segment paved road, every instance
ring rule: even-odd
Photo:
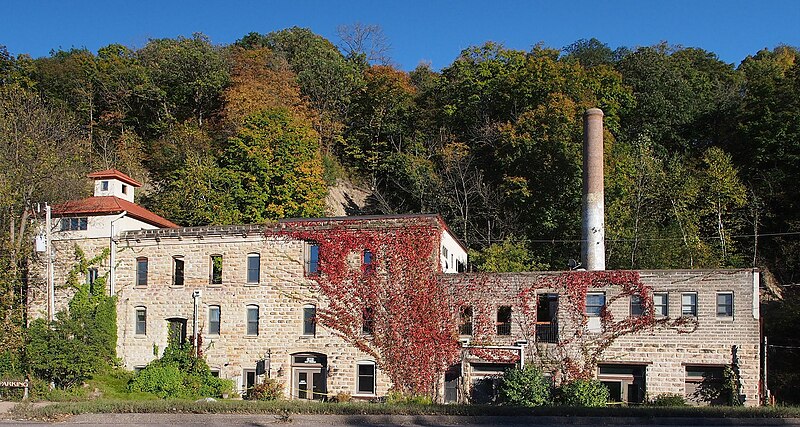
[[[562,426],[566,425],[597,426],[622,425],[633,426],[734,426],[740,427],[757,426],[800,426],[800,419],[738,419],[638,418],[554,417],[482,417],[438,416],[357,416],[315,415],[292,415],[287,418],[270,415],[173,414],[89,414],[75,416],[53,424],[59,425],[104,426],[114,425],[123,427],[180,426],[192,427],[219,426],[245,427],[274,426],[308,427],[317,426],[455,426],[471,427],[499,426],[510,427],[534,425],[539,426]],[[0,426],[40,426],[48,423],[6,420],[0,422]]]

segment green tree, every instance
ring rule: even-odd
[[[25,356],[27,368],[39,378],[54,383],[61,388],[68,388],[79,384],[97,372],[102,371],[116,365],[117,326],[116,321],[116,296],[108,296],[108,290],[105,285],[105,277],[99,277],[92,284],[85,281],[87,270],[90,266],[96,266],[108,257],[109,251],[104,252],[92,259],[87,259],[81,249],[76,246],[75,253],[77,263],[69,273],[65,287],[73,289],[75,293],[69,304],[69,310],[57,312],[55,321],[49,323],[41,319],[35,320],[28,329]]]
[[[236,135],[229,139],[221,160],[221,166],[229,171],[233,184],[230,192],[243,221],[255,223],[286,217],[310,217],[319,216],[323,213],[326,190],[322,175],[322,161],[317,135],[308,122],[294,117],[287,109],[268,109],[248,117]]]
[[[228,67],[219,48],[212,45],[208,37],[200,33],[196,33],[190,38],[180,37],[176,39],[154,39],[137,52],[137,56],[146,69],[150,80],[158,87],[161,95],[150,107],[159,112],[160,125],[194,119],[200,127],[220,108],[222,92],[229,83]]]
[[[508,237],[501,243],[496,243],[489,246],[480,251],[470,250],[470,257],[471,261],[477,270],[481,272],[491,272],[495,273],[504,272],[519,272],[543,270],[547,267],[536,261],[534,255],[531,253],[523,242],[515,240],[514,237]]]

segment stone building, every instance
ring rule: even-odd
[[[309,230],[321,233],[343,227],[359,230],[389,230],[412,224],[433,231],[436,241],[431,254],[421,250],[415,253],[453,293],[462,296],[459,312],[451,315],[462,322],[452,335],[462,342],[461,360],[444,374],[440,397],[446,401],[490,401],[497,374],[524,363],[539,363],[548,368],[556,358],[604,332],[598,317],[611,314],[619,320],[648,314],[639,297],[616,295],[614,289],[590,288],[583,297],[583,323],[568,319],[567,310],[559,310],[571,296],[558,289],[536,287],[535,311],[527,311],[519,304],[520,294],[545,279],[565,274],[556,272],[480,275],[465,272],[467,252],[438,215],[404,215],[282,220],[273,224],[181,228],[132,202],[137,182],[113,169],[90,175],[95,181],[95,196],[53,208],[52,283],[47,281],[48,256],[42,257],[42,275],[29,289],[30,318],[51,316],[48,305],[64,310],[71,292],[51,285],[64,282],[78,246],[91,257],[109,251],[107,259],[89,271],[88,281],[106,274],[111,292],[118,296],[118,355],[127,369],[140,369],[161,354],[171,333],[183,340],[202,335],[201,348],[213,372],[236,383],[242,393],[266,376],[283,382],[288,397],[318,400],[342,392],[364,400],[385,396],[392,384],[373,358],[316,321],[316,311],[325,309],[329,302],[318,290],[313,277],[320,269],[319,245],[290,233]],[[594,375],[608,386],[617,401],[635,403],[662,393],[697,395],[698,386],[719,386],[728,367],[738,375],[740,399],[747,405],[759,404],[759,272],[751,270],[635,271],[658,319],[689,319],[690,330],[666,321],[615,337],[599,358]],[[368,270],[375,254],[364,251],[340,255]],[[581,338],[559,349],[559,342],[579,331]]]

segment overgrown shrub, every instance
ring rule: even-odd
[[[184,386],[184,373],[180,371],[176,365],[168,364],[162,364],[153,362],[135,376],[130,385],[130,390],[136,392],[147,392],[152,393],[162,398],[173,397],[189,397]]]
[[[538,368],[532,365],[528,365],[521,369],[516,368],[506,371],[500,381],[499,388],[500,399],[502,403],[518,406],[540,406],[550,403],[551,395],[551,383],[542,373]]]
[[[386,404],[399,404],[422,405],[430,405],[434,402],[430,396],[422,395],[415,395],[405,394],[401,392],[396,391],[392,391],[387,394],[386,399]]]
[[[684,395],[673,393],[662,393],[654,397],[647,402],[647,406],[672,407],[688,406],[687,405]]]
[[[562,384],[557,391],[557,403],[562,405],[571,406],[598,407],[606,406],[609,399],[609,390],[597,380],[585,380],[579,379],[568,383]]]
[[[104,370],[116,364],[116,298],[107,294],[105,277],[97,278],[92,284],[86,283],[84,279],[90,266],[100,264],[108,255],[108,250],[88,261],[81,249],[75,246],[75,254],[77,263],[69,273],[66,286],[75,289],[75,294],[69,303],[69,310],[58,312],[54,321],[49,323],[41,318],[33,321],[29,327],[26,341],[25,362],[28,370],[40,379],[54,383],[58,388],[66,389],[80,384],[99,370]]]
[[[269,401],[278,400],[283,397],[283,383],[271,378],[266,378],[264,381],[254,386],[248,390],[246,397],[249,400]]]
[[[187,344],[183,345],[172,342],[166,348],[162,357],[152,362],[135,376],[129,386],[129,390],[135,392],[147,392],[155,394],[162,398],[175,398],[220,397],[233,392],[233,383],[229,380],[221,379],[213,376],[206,362],[202,358],[193,356],[193,347]]]

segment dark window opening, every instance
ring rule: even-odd
[[[303,335],[316,335],[316,307],[312,305],[308,305],[303,308]]]
[[[471,306],[466,306],[461,308],[459,334],[462,335],[472,335],[473,331],[473,310]]]
[[[371,307],[365,307],[362,313],[362,333],[367,334],[372,334],[374,331],[374,309]]]
[[[536,324],[536,340],[540,342],[551,343],[558,343],[558,326],[557,322],[558,300],[558,294],[538,294],[537,299]]]
[[[173,286],[184,286],[184,260],[182,256],[173,257]]]
[[[511,335],[511,318],[512,310],[510,306],[500,306],[497,311],[497,321],[496,325],[497,329],[497,335]]]
[[[222,271],[223,259],[222,255],[211,255],[211,272],[210,283],[217,285],[222,284]]]
[[[187,319],[177,318],[170,318],[172,319],[167,319],[168,323],[168,344],[174,343],[182,346],[185,344],[187,335],[186,329],[187,323]]]

